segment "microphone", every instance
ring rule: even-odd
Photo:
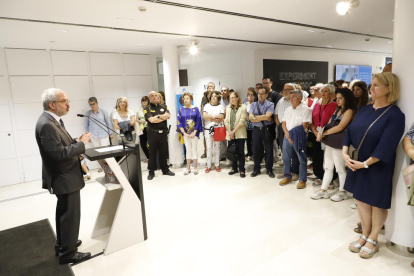
[[[123,148],[125,151],[125,146],[124,141],[121,135],[119,134],[115,131],[110,128],[94,118],[93,117],[81,114],[77,114],[78,117],[87,117],[100,127],[102,129],[109,135],[111,135],[110,133],[101,126],[99,125],[103,125],[106,128],[110,129],[111,131],[115,133],[120,137],[122,142]],[[111,137],[108,137],[110,142],[111,147],[112,146],[112,142],[110,138]]]

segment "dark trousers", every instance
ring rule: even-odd
[[[252,156],[253,154],[252,144],[253,134],[253,130],[247,130],[247,156]]]
[[[158,159],[159,157],[159,164],[161,169],[163,173],[167,172],[169,170],[167,162],[168,152],[168,138],[166,132],[162,133],[158,133],[148,129],[147,136],[148,134],[149,153],[149,157],[148,168],[150,172],[154,172],[157,168],[157,154],[159,154]]]
[[[60,246],[60,260],[65,260],[71,258],[77,251],[76,243],[78,239],[80,223],[80,191],[76,191],[68,194],[57,194],[56,221],[56,231],[57,241],[56,245]]]
[[[282,125],[282,123],[277,126],[277,140],[279,145],[281,149],[283,149],[284,133]]]
[[[147,144],[148,140],[147,135],[147,128],[144,128],[143,133],[143,134],[139,136],[140,144],[141,147],[147,159],[149,158],[149,153]]]
[[[315,176],[319,179],[323,179],[324,173],[323,163],[324,157],[324,152],[321,147],[321,142],[316,142],[316,140],[313,144],[313,154],[312,158],[313,162],[313,171]]]
[[[236,143],[237,151],[237,158],[236,160],[232,162],[232,170],[239,170],[239,172],[245,172],[245,161],[244,150],[244,146],[246,139],[235,139]]]
[[[265,132],[266,131],[255,128],[253,130],[253,137],[254,159],[254,171],[260,170],[260,164],[263,157],[264,154],[265,156],[266,171],[272,171],[273,161],[273,139],[266,139],[265,136]]]

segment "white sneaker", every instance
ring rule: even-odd
[[[324,193],[322,190],[317,191],[315,194],[314,194],[310,196],[311,198],[316,200],[319,199],[328,199],[329,197],[329,195],[326,190]]]
[[[185,170],[184,168],[184,175],[188,175],[191,171],[186,168]]]
[[[351,208],[353,209],[357,209],[357,204],[355,203],[353,204],[351,204]]]
[[[193,171],[194,175],[198,175],[198,169],[194,169]]]
[[[340,178],[338,178],[334,180],[333,183],[334,187],[336,188],[340,186],[339,179]]]
[[[292,174],[292,179],[290,180],[295,181],[299,180],[299,178],[298,174]]]
[[[348,194],[347,196],[346,192],[338,191],[336,194],[331,197],[331,200],[337,202],[344,200],[347,200],[348,198]]]

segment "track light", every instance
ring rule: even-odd
[[[359,6],[359,0],[347,0],[349,1],[344,1],[338,2],[336,6],[336,10],[339,15],[343,15],[347,14],[350,10]]]

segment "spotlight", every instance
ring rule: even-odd
[[[199,42],[195,40],[190,42],[192,43],[191,44],[189,48],[189,53],[194,56],[195,55],[198,53],[198,46]]]
[[[336,6],[336,10],[339,15],[344,15],[348,13],[348,11],[359,6],[359,0],[347,0],[349,1],[344,1],[338,2]]]

